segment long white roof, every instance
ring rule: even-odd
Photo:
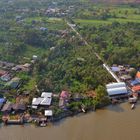
[[[51,98],[52,97],[52,93],[50,92],[42,92],[41,97],[47,98]]]
[[[52,116],[53,114],[52,110],[45,110],[45,116]]]
[[[107,90],[109,96],[123,94],[127,94],[128,92],[126,87],[121,87],[117,88],[107,89]]]
[[[106,85],[106,88],[109,89],[113,88],[126,87],[126,86],[125,82],[119,82],[117,83],[111,83]]]

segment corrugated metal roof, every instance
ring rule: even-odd
[[[121,87],[117,88],[107,89],[107,90],[109,96],[123,94],[127,94],[128,92],[126,87]]]
[[[41,105],[51,105],[52,98],[43,98],[43,99],[40,104]]]
[[[51,98],[52,97],[52,93],[50,92],[42,92],[41,97],[47,98]]]
[[[52,116],[53,114],[52,110],[45,110],[45,116]]]
[[[111,83],[106,85],[106,88],[109,89],[113,88],[126,87],[126,86],[125,82],[119,82],[117,83]]]

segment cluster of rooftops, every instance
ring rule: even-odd
[[[138,93],[139,95],[140,91],[140,73],[139,70],[136,74],[135,79],[132,79],[122,80],[122,82],[112,83],[106,85],[107,92],[110,97],[115,97],[115,96],[119,97],[123,95],[123,96],[127,96],[129,94]]]
[[[52,93],[50,92],[42,92],[41,97],[35,98],[33,98],[32,103],[32,108],[38,109],[36,108],[40,105],[45,106],[50,106],[51,105],[52,97]]]

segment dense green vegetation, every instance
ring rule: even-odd
[[[58,0],[54,2],[50,0],[34,1],[18,1],[0,1],[0,60],[4,60],[17,63],[30,62],[32,55],[37,55],[39,58],[29,75],[24,73],[20,73],[17,75],[26,81],[20,90],[28,90],[34,92],[36,83],[38,85],[39,89],[56,92],[60,92],[60,90],[65,89],[75,93],[76,92],[84,93],[90,90],[96,90],[97,92],[100,85],[104,86],[107,82],[113,81],[112,77],[103,69],[102,64],[94,55],[94,50],[96,50],[105,61],[110,64],[116,63],[117,64],[128,64],[132,65],[136,68],[140,66],[140,39],[139,41],[140,36],[139,32],[140,28],[140,4],[131,4],[115,5],[95,4],[91,2],[80,0]],[[92,47],[84,45],[82,41],[78,37],[67,25],[64,19],[66,19],[76,24],[76,28]],[[57,10],[49,15],[46,11],[50,8]]]
[[[114,22],[111,24],[97,26],[91,25],[92,26],[85,25],[79,28],[79,30],[87,40],[91,43],[98,53],[100,53],[100,56],[109,63],[112,64],[129,64],[135,67],[139,67],[140,56],[139,51],[140,53],[140,48],[139,43],[140,45],[139,36],[140,38],[138,30],[140,30],[140,24],[138,23],[130,23],[122,24],[118,22]],[[88,34],[85,33],[89,32],[88,33]]]

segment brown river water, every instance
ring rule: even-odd
[[[37,128],[33,126],[13,126],[1,127],[0,130],[0,140],[140,140],[140,102],[136,104],[136,108],[133,110],[130,109],[130,104],[126,103],[120,104],[115,106],[111,105],[103,109],[97,110],[96,112],[92,112],[84,115],[81,115],[70,118],[68,118],[62,121],[57,124],[43,128]]]

